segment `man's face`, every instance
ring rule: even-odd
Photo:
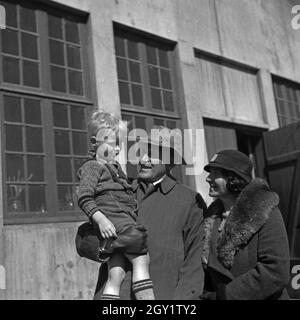
[[[158,180],[164,175],[165,175],[167,170],[166,165],[156,160],[154,165],[151,160],[152,160],[147,154],[143,154],[140,159],[139,164],[138,179],[148,182],[154,182]]]

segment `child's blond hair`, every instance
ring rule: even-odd
[[[116,135],[124,135],[126,132],[127,127],[127,123],[116,116],[112,113],[107,112],[102,109],[99,109],[92,114],[91,119],[89,123],[90,127],[91,127],[92,135],[97,135],[98,131],[102,129],[110,129],[114,131],[115,131]]]

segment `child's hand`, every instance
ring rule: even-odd
[[[101,236],[106,239],[111,238],[117,238],[116,230],[112,222],[107,218],[100,212],[98,210],[93,216],[93,220],[98,224]]]
[[[117,236],[115,228],[113,224],[110,220],[105,217],[104,218],[99,224],[98,222],[98,224],[100,232],[102,237],[107,239],[108,238],[116,238]]]

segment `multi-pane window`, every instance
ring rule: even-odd
[[[118,74],[120,101],[123,107],[129,106],[141,108],[141,110],[149,110],[166,113],[170,112],[177,115],[174,103],[174,71],[173,60],[174,54],[172,46],[167,46],[158,42],[150,41],[135,36],[127,32],[116,30],[115,35],[115,48]]]
[[[86,41],[86,17],[79,14],[71,14],[51,8],[39,7],[35,2],[3,1],[6,11],[7,28],[0,31],[1,38],[0,45],[1,58],[0,87],[0,107],[3,154],[4,200],[4,218],[7,223],[18,222],[68,220],[75,218],[82,219],[83,215],[77,206],[76,189],[78,182],[76,172],[82,162],[86,159],[88,148],[88,115],[92,110],[92,103],[89,99]]]
[[[54,140],[56,168],[56,179],[59,204],[59,210],[73,210],[76,205],[76,195],[75,195],[77,180],[76,173],[82,161],[86,158],[87,150],[87,122],[85,108],[81,106],[68,105],[60,103],[52,103],[52,108],[54,131]]]
[[[4,2],[3,4],[6,10],[7,18],[7,26],[5,30],[2,30],[2,57],[3,81],[9,83],[33,87],[40,87],[40,68],[39,45],[39,35],[37,29],[37,21],[36,10],[10,3]]]
[[[44,132],[42,124],[41,109],[41,100],[11,95],[3,95],[4,115],[5,149],[6,177],[6,189],[7,209],[9,213],[30,212],[39,212],[44,213],[47,209],[47,205],[45,199],[45,183],[44,167],[45,159]]]
[[[51,81],[52,90],[62,92],[67,92],[71,94],[83,95],[81,51],[81,45],[79,33],[78,24],[72,21],[57,16],[49,15],[48,18],[48,31],[50,55]]]
[[[300,121],[300,85],[290,82],[279,79],[275,78],[277,79],[273,79],[273,82],[275,97],[277,112],[280,126],[284,126],[290,124],[294,122]]]
[[[139,107],[143,107],[144,105],[143,83],[141,73],[141,63],[139,51],[137,42],[127,39],[122,38],[117,36],[115,39],[115,43],[118,74],[119,82],[119,86],[120,98],[121,102],[125,104]]]
[[[129,125],[129,130],[136,129],[145,129],[148,133],[153,126],[164,126],[172,129],[181,128],[181,121],[178,109],[175,103],[176,99],[176,89],[174,59],[174,45],[171,45],[145,37],[141,37],[127,30],[126,31],[116,28],[115,31],[115,49],[117,66],[119,89],[119,93],[123,119],[128,121]],[[132,177],[136,177],[136,166],[129,163],[127,166],[127,174]],[[133,142],[128,142],[128,150],[135,143]],[[178,174],[179,179],[181,174]]]
[[[174,112],[173,93],[171,78],[171,73],[169,63],[168,55],[168,51],[148,45],[146,46],[147,56],[147,62],[151,95],[152,108],[159,110],[169,111]]]

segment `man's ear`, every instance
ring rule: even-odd
[[[166,164],[166,169],[167,173],[171,172],[171,170],[177,165],[173,164]]]

